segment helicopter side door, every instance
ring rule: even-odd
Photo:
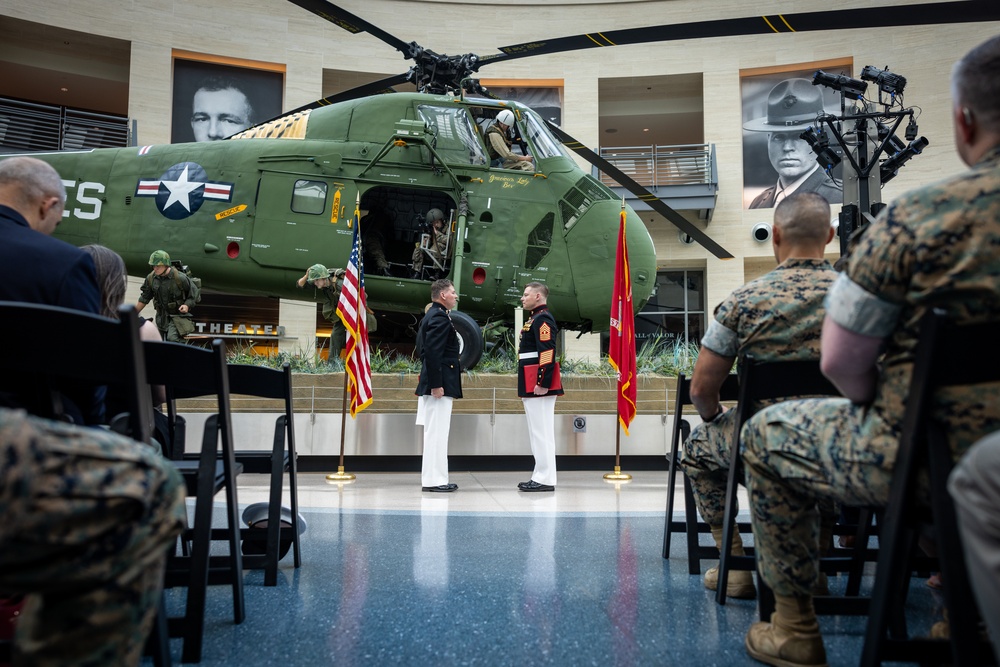
[[[257,196],[257,213],[252,235],[251,258],[262,266],[291,269],[304,269],[316,263],[339,266],[347,261],[353,237],[352,218],[354,212],[353,203],[356,193],[353,184],[346,185],[320,176],[270,171],[264,171],[261,176]]]

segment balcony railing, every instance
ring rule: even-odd
[[[123,147],[129,145],[129,125],[127,117],[79,110],[61,106],[44,104],[0,97],[0,145],[4,152],[22,152],[72,150],[92,148]]]
[[[598,149],[599,155],[672,207],[678,210],[697,211],[699,219],[710,220],[714,209],[718,187],[718,171],[715,159],[715,147],[711,144],[690,144],[686,145],[656,145],[625,147],[603,147]],[[593,175],[627,199],[636,210],[647,210],[649,205],[628,192],[612,178],[594,168]]]
[[[712,183],[714,146],[705,144],[693,144],[691,145],[655,145],[631,147],[603,147],[599,149],[599,154],[623,172],[645,187],[650,188],[679,185],[707,184]],[[601,181],[611,187],[620,185],[607,175],[601,174]]]

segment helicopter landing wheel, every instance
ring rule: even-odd
[[[475,367],[482,357],[484,346],[482,331],[478,324],[470,316],[458,311],[451,311],[451,319],[459,336],[460,350],[460,362],[462,370],[469,370]]]

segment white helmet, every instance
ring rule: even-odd
[[[513,126],[514,122],[514,114],[511,110],[507,109],[502,109],[496,117],[496,122],[500,123],[508,127]]]

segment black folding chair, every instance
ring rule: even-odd
[[[211,395],[216,398],[217,411],[205,421],[201,450],[196,460],[174,461],[185,480],[188,496],[195,496],[194,524],[181,538],[191,544],[190,555],[174,555],[168,560],[166,582],[167,587],[184,586],[188,588],[185,613],[183,617],[169,619],[170,636],[184,638],[182,662],[200,662],[203,642],[205,604],[208,584],[228,584],[232,586],[234,623],[242,623],[245,613],[236,477],[241,470],[235,459],[232,436],[229,383],[224,341],[214,340],[210,350],[177,343],[144,342],[147,376],[150,383],[164,385],[170,399]],[[212,529],[214,495],[223,490],[226,498],[226,528],[217,530]],[[210,556],[211,542],[216,539],[228,541],[228,556]]]
[[[683,488],[685,507],[685,521],[674,521],[673,515],[676,475],[682,453],[682,448],[691,432],[690,422],[683,418],[683,408],[692,404],[690,396],[691,379],[680,373],[677,379],[671,446],[671,450],[667,455],[669,463],[668,468],[667,498],[662,555],[663,558],[669,558],[671,538],[671,533],[682,531],[686,532],[689,574],[701,574],[701,560],[705,559],[714,560],[718,558],[718,549],[714,545],[700,545],[700,534],[710,533],[709,525],[699,519],[690,481],[685,474],[683,478]],[[720,390],[720,401],[735,401],[738,397],[738,379],[736,375],[729,375]],[[750,523],[744,522],[740,528],[746,532],[750,531]]]
[[[979,613],[970,587],[953,503],[945,485],[954,463],[946,425],[934,418],[934,397],[941,389],[1000,382],[1000,348],[997,343],[1000,320],[961,325],[950,322],[943,311],[930,311],[923,316],[890,492],[881,532],[879,554],[861,664],[868,667],[886,661],[906,661],[977,666],[993,659],[990,649],[978,636]],[[909,637],[901,610],[905,603],[913,552],[919,530],[930,523],[936,535],[945,604],[948,612],[950,641]],[[999,391],[977,392],[977,409],[998,414]],[[930,506],[923,495],[921,479],[930,481]],[[1000,426],[995,420],[981,435],[985,435]]]
[[[151,443],[152,403],[150,388],[147,382],[143,347],[139,337],[139,321],[133,306],[121,306],[118,321],[83,312],[58,307],[16,302],[0,302],[0,320],[9,326],[0,326],[0,347],[10,352],[0,359],[0,390],[15,399],[26,396],[29,411],[44,418],[61,419],[64,413],[66,396],[62,393],[69,381],[86,396],[96,386],[119,386],[128,411],[120,415],[107,415],[118,431],[140,442]],[[155,665],[160,667],[171,662],[161,615],[155,623],[149,641]],[[65,349],[67,332],[71,332],[75,349],[82,351],[70,360],[57,352]],[[9,645],[0,645],[0,662],[9,652]],[[158,606],[162,614],[162,598]]]
[[[820,371],[819,360],[795,360],[768,362],[757,361],[752,355],[741,355],[738,366],[739,376],[739,395],[728,477],[722,543],[719,564],[719,581],[716,595],[718,604],[725,604],[729,571],[733,569],[754,571],[756,567],[756,555],[750,549],[745,556],[735,556],[730,553],[733,537],[733,525],[737,512],[737,489],[743,479],[740,452],[740,433],[743,426],[756,411],[763,401],[771,402],[809,396],[840,396],[839,392]]]
[[[271,451],[257,451],[239,450],[235,452],[235,460],[243,466],[243,473],[270,475],[267,527],[264,531],[246,528],[241,531],[244,540],[265,540],[266,552],[260,555],[243,554],[244,567],[265,569],[265,586],[277,586],[279,555],[279,544],[282,538],[292,540],[294,567],[301,567],[297,494],[297,467],[294,428],[291,370],[289,364],[284,363],[281,370],[247,365],[229,365],[228,369],[231,394],[282,400],[284,411],[276,420]],[[280,514],[284,471],[288,473],[291,516],[290,527],[282,527]]]
[[[119,320],[112,320],[96,315],[58,307],[16,302],[0,302],[0,343],[7,352],[0,361],[0,391],[27,402],[24,408],[40,417],[59,420],[65,413],[65,390],[69,387],[85,397],[96,386],[118,385],[125,389],[128,411],[122,430],[135,440],[149,443],[152,418],[152,403],[138,333],[139,322],[132,305],[119,308]],[[66,347],[68,331],[78,352],[70,360],[62,353]],[[79,405],[84,412],[89,406]]]

